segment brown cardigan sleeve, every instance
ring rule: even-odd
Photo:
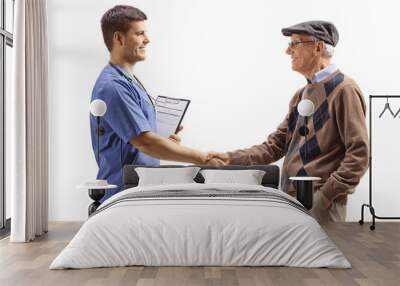
[[[346,149],[344,157],[337,170],[332,173],[321,189],[328,199],[333,200],[339,195],[345,193],[351,193],[358,184],[361,178],[368,168],[368,136],[365,119],[366,113],[366,107],[361,90],[354,83],[343,87],[342,91],[334,101],[335,114],[340,138]]]
[[[265,164],[269,164],[273,162],[278,160],[284,156],[286,152],[285,148],[287,128],[288,128],[288,119],[287,116],[279,126],[276,131],[269,135],[266,141],[258,145],[255,145],[249,148],[238,150],[232,152],[228,152],[230,159],[230,164],[235,165],[248,165]]]
[[[248,165],[265,164],[269,164],[278,160],[286,155],[287,151],[286,144],[287,144],[288,128],[289,118],[290,114],[297,105],[298,100],[300,91],[299,90],[291,100],[289,105],[289,109],[288,113],[276,130],[276,131],[269,135],[266,141],[258,145],[255,145],[249,148],[237,150],[232,152],[228,152],[230,159],[230,164],[235,165]]]

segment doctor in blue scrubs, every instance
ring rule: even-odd
[[[167,139],[157,134],[156,115],[152,99],[138,79],[134,76],[134,68],[136,63],[145,60],[146,54],[146,47],[149,42],[145,26],[146,15],[137,8],[123,5],[118,5],[107,11],[100,20],[105,44],[110,53],[110,60],[98,77],[93,90],[91,100],[102,99],[107,105],[107,111],[102,118],[101,125],[104,129],[104,133],[100,138],[99,148],[100,152],[100,160],[95,156],[99,169],[97,179],[106,179],[108,183],[118,185],[116,189],[107,190],[106,194],[102,201],[121,191],[122,183],[122,169],[125,164],[146,165],[160,165],[160,159],[201,164],[209,164],[218,165],[222,163],[216,159],[209,160],[208,154],[180,145],[180,139],[176,134]],[[90,115],[90,120],[92,145],[95,155],[97,150],[96,121],[94,116]]]

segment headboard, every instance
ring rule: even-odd
[[[267,171],[262,180],[262,185],[267,187],[278,188],[279,184],[279,167],[275,165],[263,165],[241,166],[237,165],[221,166],[218,167],[205,165],[193,165],[202,168],[202,170],[207,169],[237,170],[246,170],[251,169],[262,170]],[[178,165],[168,165],[154,166],[132,165],[125,165],[123,169],[123,189],[134,187],[138,185],[139,178],[135,170],[136,167],[159,168],[173,167],[177,167],[182,168],[188,166]],[[198,183],[204,183],[204,179],[202,175],[198,173],[194,180]],[[189,167],[194,167],[192,165]]]

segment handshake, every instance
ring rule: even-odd
[[[205,164],[207,165],[218,166],[222,166],[229,165],[230,161],[229,155],[227,153],[211,152],[207,152],[206,155]]]
[[[189,151],[191,159],[186,161],[188,162],[203,165],[222,166],[229,165],[230,163],[230,158],[228,154],[227,153],[217,152],[212,152],[214,151],[204,153],[204,152],[199,151],[190,148],[182,147]],[[175,143],[180,146],[181,140],[181,139],[177,134],[173,134],[169,136],[169,140]],[[180,126],[177,133],[181,131],[184,127]]]

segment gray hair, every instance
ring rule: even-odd
[[[325,44],[325,49],[323,53],[323,57],[328,58],[332,58],[334,54],[334,50],[335,50],[333,46],[326,43]],[[317,41],[321,41],[321,40],[313,36],[310,36],[310,40]]]

